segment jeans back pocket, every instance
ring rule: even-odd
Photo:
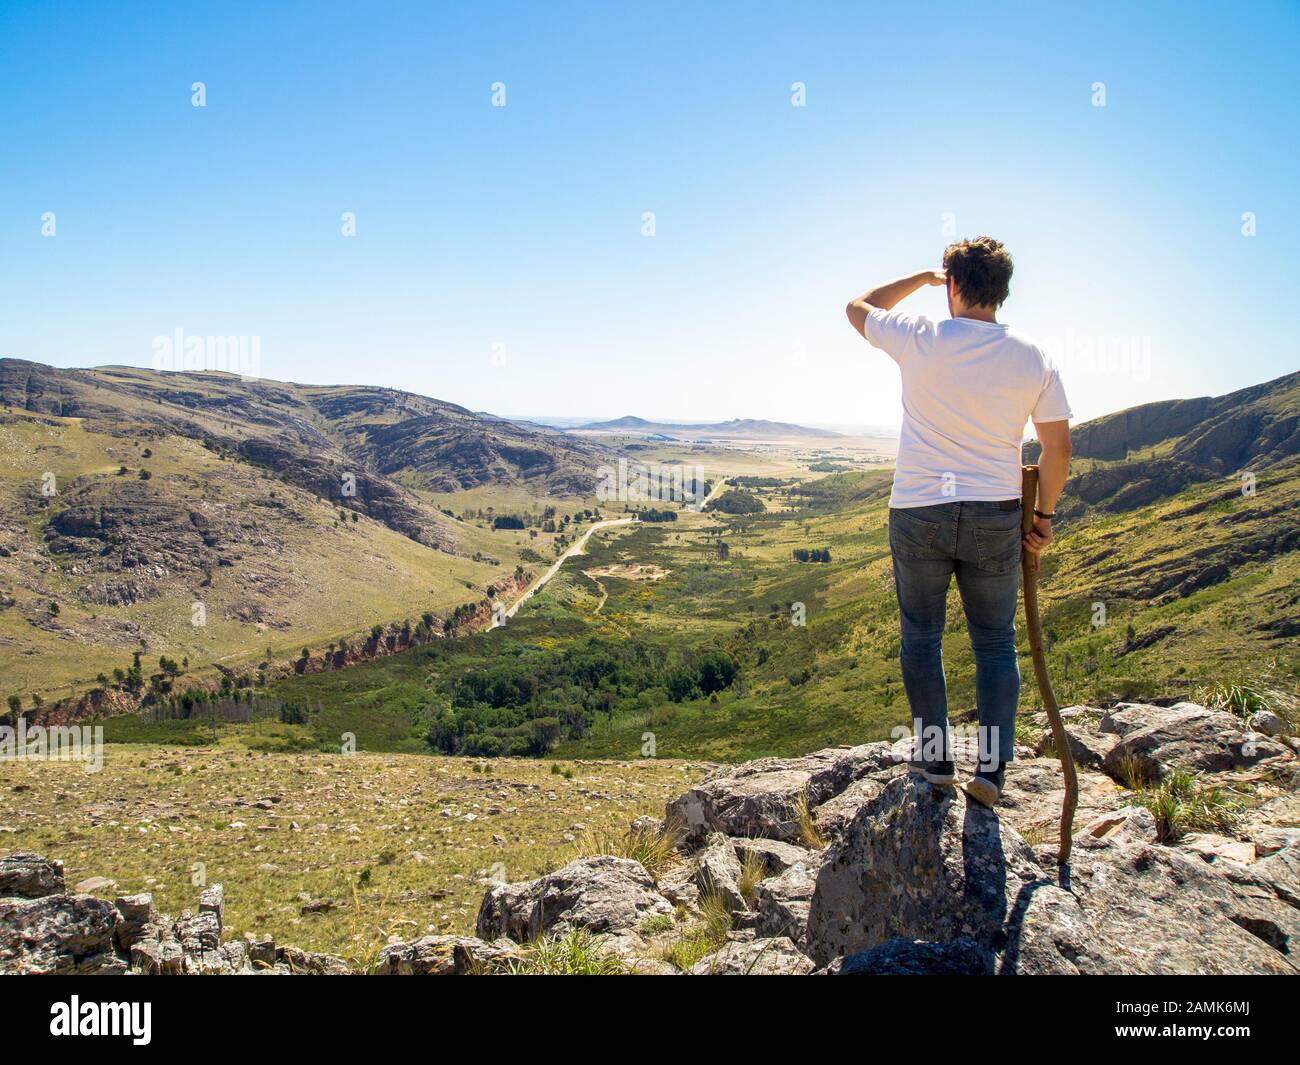
[[[935,551],[933,546],[941,524],[914,516],[904,509],[890,509],[889,514],[889,534],[891,554],[902,558],[921,559],[934,557]]]
[[[1022,534],[1017,513],[1015,526],[1008,528],[999,528],[994,526],[976,525],[973,530],[977,553],[977,567],[981,570],[996,573],[1005,573],[1018,567],[1021,561],[1022,541]]]

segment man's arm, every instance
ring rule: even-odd
[[[1045,513],[1053,513],[1068,476],[1071,451],[1068,420],[1046,422],[1034,422],[1035,431],[1041,446],[1039,461],[1038,498],[1036,509]],[[1024,538],[1025,549],[1037,555],[1053,538],[1052,521],[1035,516],[1032,528]]]
[[[915,274],[894,280],[873,288],[848,304],[846,308],[848,319],[857,331],[865,336],[864,327],[869,312],[874,309],[890,310],[903,299],[925,285],[939,286],[947,283],[943,270],[925,270]]]

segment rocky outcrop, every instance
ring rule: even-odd
[[[520,943],[535,939],[553,931],[581,929],[596,935],[635,931],[647,917],[672,915],[674,906],[656,889],[655,883],[639,862],[605,854],[573,861],[557,871],[532,881],[492,886],[484,897],[477,920],[477,935],[486,941],[505,937]]]
[[[850,748],[834,748],[794,759],[767,758],[716,771],[667,807],[666,820],[680,826],[687,847],[698,846],[710,833],[720,832],[731,837],[760,837],[793,843],[801,840],[800,804],[815,807],[840,794],[857,780],[897,765],[902,759],[888,743],[872,743]]]
[[[802,947],[806,942],[809,912],[816,886],[816,869],[821,856],[817,855],[808,861],[796,862],[779,875],[760,881],[754,888],[757,934],[768,936],[787,936]]]
[[[1119,739],[1104,756],[1102,765],[1106,772],[1123,781],[1135,771],[1145,780],[1160,780],[1170,768],[1213,773],[1230,771],[1254,765],[1267,759],[1287,756],[1287,749],[1262,734],[1251,731],[1237,718],[1226,712],[1184,702],[1167,708],[1142,704],[1121,704],[1102,717],[1098,729],[1099,733],[1119,735]]]
[[[28,853],[16,853],[0,858],[0,898],[15,897],[32,899],[64,892],[64,863]]]
[[[34,973],[90,975],[113,975],[126,972],[129,964],[116,952],[114,932],[121,916],[112,904],[88,895],[49,894],[35,899],[0,898],[0,973]]]
[[[804,972],[810,963],[833,975],[925,973],[1074,974],[1137,973],[1279,973],[1295,971],[1297,956],[1291,945],[1300,929],[1300,829],[1289,828],[1298,810],[1293,792],[1282,792],[1241,821],[1240,838],[1213,832],[1170,832],[1121,785],[1128,778],[1107,757],[1124,743],[1160,768],[1193,768],[1208,786],[1244,765],[1268,765],[1271,779],[1295,782],[1295,756],[1249,733],[1230,715],[1189,704],[1168,707],[1126,703],[1109,710],[1075,706],[1067,711],[1072,750],[1093,753],[1081,770],[1073,864],[1057,867],[1054,844],[1063,792],[1061,765],[1054,757],[1023,757],[1008,767],[1004,797],[995,811],[967,801],[961,790],[936,788],[905,773],[906,742],[824,750],[800,758],[764,759],[716,771],[666,807],[665,822],[681,826],[683,867],[660,886],[691,917],[706,894],[724,898],[735,929],[720,948],[688,970],[696,974],[769,971]],[[507,935],[519,942],[546,931],[537,913],[544,879],[490,889],[480,912],[479,936]],[[599,921],[557,920],[553,926],[596,929],[625,957],[654,948],[635,932],[651,906],[596,906]],[[970,772],[972,753],[958,744],[959,769]],[[828,843],[820,850],[799,844],[818,832]]]
[[[13,854],[0,859],[0,974],[118,975],[128,973],[156,975],[220,975],[264,973],[334,975],[348,972],[347,963],[336,957],[277,946],[269,939],[246,938],[223,942],[224,890],[217,884],[200,893],[196,912],[185,911],[177,921],[156,912],[151,894],[118,897],[115,903],[87,894],[69,894],[64,891],[62,863],[29,854]]]
[[[1105,774],[1083,767],[1071,864],[1057,866],[1055,840],[1061,795],[1061,765],[1050,757],[1025,758],[1008,767],[1004,797],[995,810],[967,802],[961,789],[937,788],[903,771],[904,744],[827,749],[796,759],[766,759],[718,771],[669,805],[664,823],[641,817],[633,824],[642,836],[688,826],[678,850],[654,877],[636,860],[608,855],[581,858],[532,881],[492,884],[484,894],[474,936],[436,935],[384,947],[374,969],[384,975],[454,975],[529,970],[535,941],[579,934],[583,943],[616,956],[619,971],[709,974],[1034,974],[1288,974],[1300,971],[1300,820],[1296,755],[1267,741],[1224,712],[1184,703],[1169,707],[1135,704],[1069,710],[1070,731],[1084,750],[1124,745],[1153,769],[1152,785],[1133,792]],[[0,964],[2,972],[117,973],[339,972],[345,962],[250,938],[223,942],[225,892],[211,887],[176,921],[157,915],[150,895],[121,896],[113,903],[65,890],[61,864],[20,853],[0,860]],[[1174,768],[1198,774],[1196,809],[1224,801],[1213,790],[1250,783],[1259,790],[1251,809],[1197,822],[1169,806],[1153,782]],[[1111,767],[1109,752],[1101,764],[1124,780],[1132,763]],[[958,747],[959,772],[970,772],[969,751]]]

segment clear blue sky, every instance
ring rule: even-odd
[[[150,364],[156,335],[259,335],[265,377],[313,382],[397,385],[496,413],[775,418],[826,423],[897,421],[897,370],[846,325],[842,305],[876,281],[938,263],[948,213],[959,235],[994,234],[1009,244],[1018,268],[1003,318],[1036,338],[1132,337],[1136,362],[1103,370],[1066,345],[1065,379],[1079,417],[1152,399],[1222,392],[1294,370],[1300,33],[1297,4],[1022,4],[986,15],[987,4],[627,4],[56,4],[0,1],[0,353],[61,365]],[[944,314],[939,289],[912,298],[916,310]],[[342,212],[356,212],[358,236],[340,236]],[[207,107],[191,107],[192,82],[207,84]],[[505,82],[507,107],[491,107],[492,83]],[[806,107],[791,107],[792,83],[806,84]],[[41,236],[42,213],[55,212],[57,236]],[[642,236],[642,212],[655,212],[656,235]],[[1241,235],[1245,211],[1257,216],[1257,236]],[[1096,81],[1105,82],[1107,107],[1091,105]]]

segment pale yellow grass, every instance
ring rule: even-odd
[[[573,857],[576,841],[588,833],[620,833],[639,814],[662,815],[665,801],[689,787],[705,770],[692,764],[657,760],[564,763],[572,779],[550,772],[551,762],[500,759],[490,762],[412,755],[261,754],[228,739],[218,748],[109,745],[102,772],[87,774],[77,762],[6,762],[0,800],[0,852],[33,851],[64,861],[69,887],[88,877],[107,876],[117,885],[95,893],[108,897],[149,890],[162,910],[174,915],[194,905],[199,881],[225,884],[229,935],[251,932],[308,949],[340,954],[359,967],[368,966],[392,935],[407,940],[434,933],[472,934],[487,875],[510,880],[528,879]],[[302,913],[307,900],[334,904],[323,913]]]

